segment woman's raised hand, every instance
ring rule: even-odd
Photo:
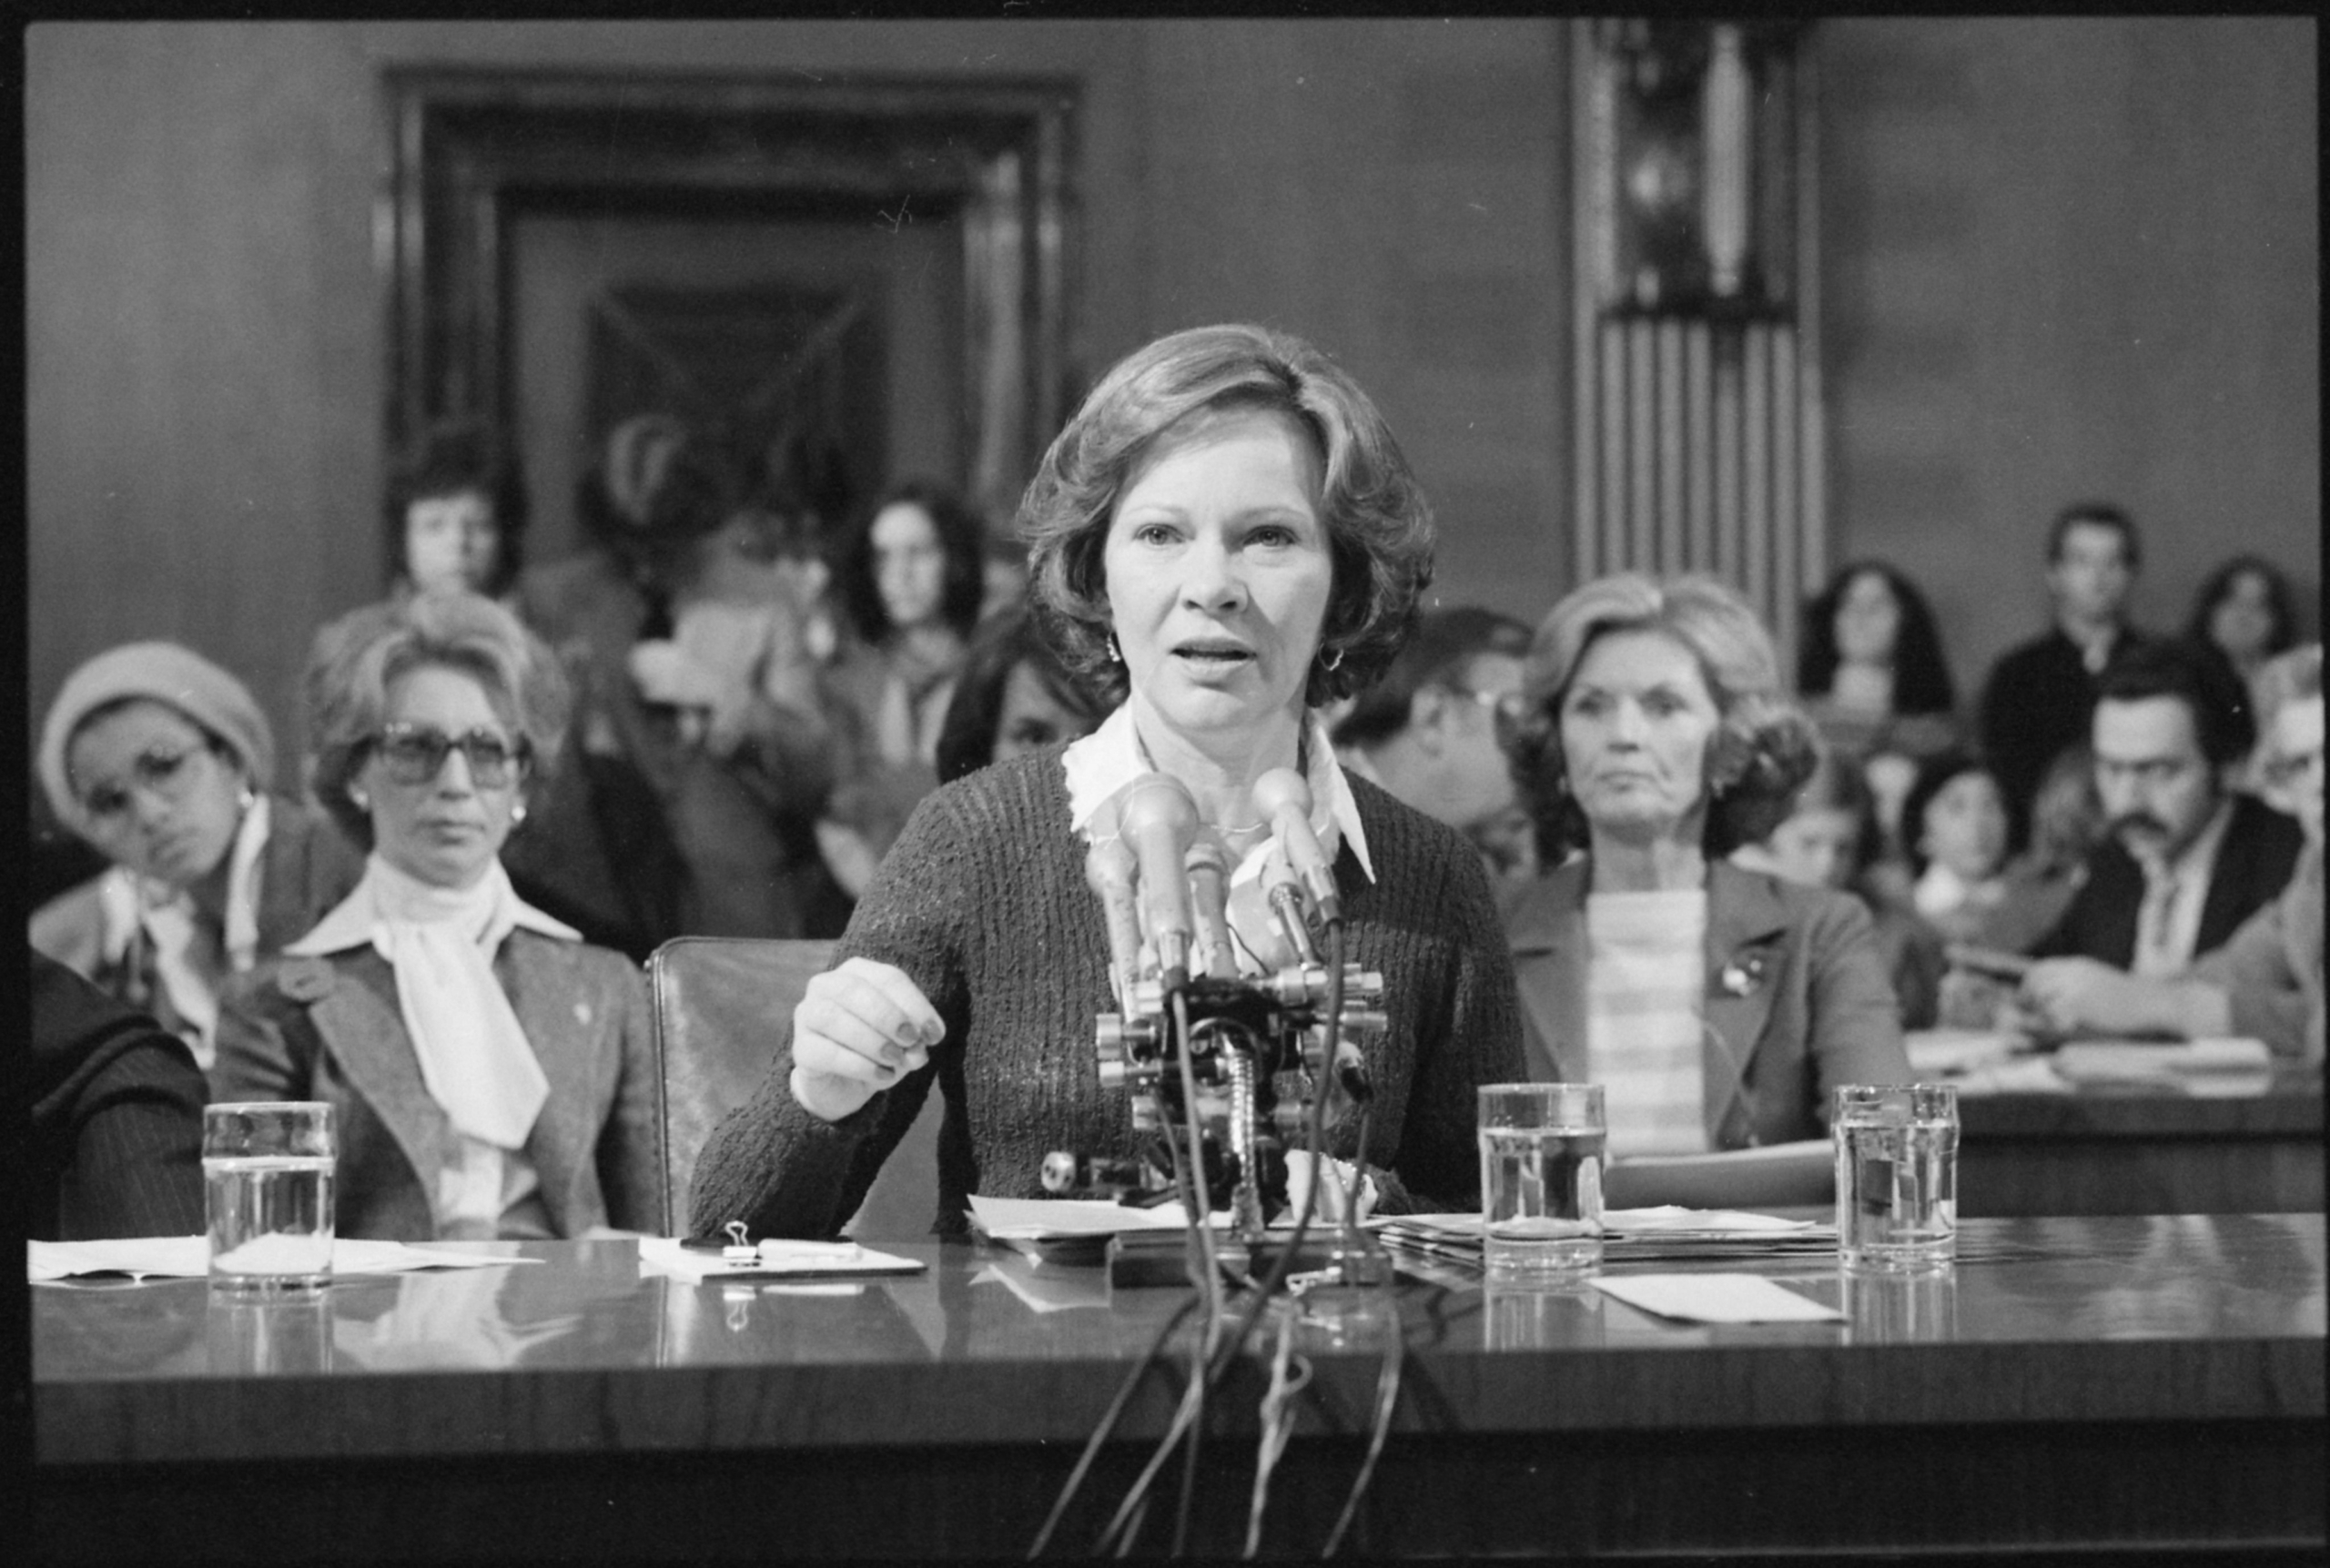
[[[934,1007],[902,969],[861,956],[852,958],[811,980],[794,1015],[792,1091],[800,1105],[826,1120],[837,1120],[858,1110],[873,1095],[927,1064],[929,1048],[944,1037],[944,1026]]]

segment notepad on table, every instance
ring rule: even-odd
[[[921,1260],[873,1250],[853,1241],[822,1241],[772,1239],[760,1241],[751,1260],[726,1259],[721,1251],[688,1248],[674,1238],[642,1238],[638,1246],[643,1274],[659,1274],[700,1283],[707,1280],[814,1280],[919,1273],[927,1267]]]

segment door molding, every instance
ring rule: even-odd
[[[1076,219],[1067,175],[1078,87],[1066,78],[948,80],[843,75],[818,81],[753,76],[547,72],[398,66],[384,71],[383,166],[375,235],[387,290],[386,432],[391,452],[432,421],[470,418],[512,432],[509,278],[502,246],[512,214],[530,205],[659,215],[740,209],[900,221],[908,214],[960,217],[965,287],[963,487],[990,515],[1008,516],[1062,417],[1069,381],[1068,275]]]

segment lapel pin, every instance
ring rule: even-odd
[[[1719,983],[1725,994],[1736,997],[1746,997],[1760,988],[1764,979],[1766,966],[1761,954],[1749,954],[1734,959],[1724,966],[1719,975]]]

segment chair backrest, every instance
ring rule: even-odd
[[[690,1180],[699,1153],[717,1120],[750,1098],[768,1073],[780,1037],[809,980],[828,966],[834,945],[831,941],[683,937],[665,942],[648,960],[665,1166],[664,1219],[665,1235],[685,1235]]]

